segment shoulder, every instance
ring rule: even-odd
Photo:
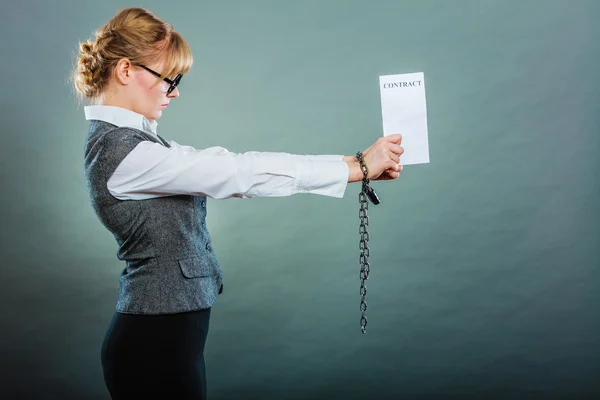
[[[151,141],[143,132],[133,128],[125,127],[120,127],[100,121],[92,121],[86,140],[85,149],[85,158],[97,158],[106,161],[109,159],[122,159],[141,143]]]
[[[108,145],[120,142],[132,141],[137,139],[144,140],[144,136],[140,132],[135,129],[127,127],[119,127],[103,121],[91,120],[89,126],[88,131],[85,142],[86,142],[86,146],[94,146],[108,144]]]
[[[113,144],[139,143],[140,142],[149,140],[147,136],[142,132],[136,129],[127,127],[114,127],[108,130],[103,133],[102,138],[103,142],[108,145]]]
[[[91,120],[89,124],[87,139],[95,141],[102,140],[124,140],[138,138],[142,140],[148,138],[144,132],[134,128],[128,127],[120,127],[104,121],[96,120]]]

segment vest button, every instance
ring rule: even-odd
[[[206,248],[209,252],[210,251],[212,250],[211,246],[212,245],[208,244],[207,243]]]
[[[203,200],[201,204],[203,208],[206,206],[206,202],[204,201]]]

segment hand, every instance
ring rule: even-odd
[[[403,167],[398,165],[400,162],[400,157],[404,151],[401,145],[402,137],[399,133],[381,137],[363,152],[363,159],[369,170],[368,177],[371,180],[392,180],[398,178]],[[361,172],[361,176],[364,177],[364,173]]]

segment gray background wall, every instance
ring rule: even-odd
[[[399,180],[375,183],[383,204],[370,208],[372,270],[368,284],[368,333],[359,333],[358,184],[350,184],[343,199],[306,195],[265,199],[209,201],[207,224],[226,277],[225,291],[214,306],[206,352],[210,399],[510,399],[597,398],[600,394],[600,293],[599,289],[600,245],[600,79],[600,2],[596,1],[204,1],[20,1],[3,4],[0,28],[2,91],[0,98],[2,191],[0,307],[2,323],[0,347],[2,399],[107,399],[99,359],[101,340],[114,309],[122,264],[116,258],[116,242],[94,216],[85,192],[82,165],[86,120],[67,82],[79,40],[84,40],[124,6],[147,6],[185,35],[195,55],[195,65],[182,82],[180,95],[159,122],[161,136],[200,148],[219,145],[237,152],[255,150],[313,154],[356,154],[382,135],[378,75],[423,71],[426,79],[431,164],[406,167]]]

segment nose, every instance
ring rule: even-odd
[[[169,94],[166,96],[169,98],[175,98],[179,97],[179,91],[178,87],[175,87],[173,91]]]

